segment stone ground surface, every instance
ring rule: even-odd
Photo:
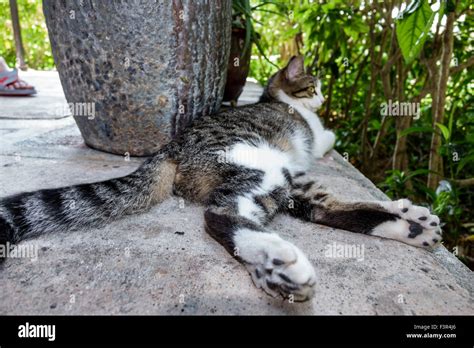
[[[256,314],[394,314],[419,315],[474,314],[473,293],[474,275],[443,247],[431,252],[388,240],[356,234],[318,225],[298,221],[286,216],[278,216],[269,227],[297,245],[308,255],[316,270],[318,279],[315,299],[305,303],[294,303],[272,298],[254,287],[245,269],[227,254],[221,246],[204,232],[202,207],[171,198],[147,213],[117,221],[102,229],[70,233],[66,231],[21,243],[38,250],[37,259],[15,258],[7,260],[0,270],[0,314]],[[0,197],[20,192],[100,180],[131,173],[143,159],[121,157],[92,150],[85,146],[72,118],[62,114],[60,105],[64,103],[56,73],[30,72],[21,76],[37,86],[40,93],[37,97],[26,99],[0,97]],[[319,181],[328,185],[335,194],[347,199],[387,199],[374,185],[334,151],[314,164],[313,171]],[[334,243],[364,248],[361,259],[327,257],[326,250]],[[243,99],[252,100],[256,92],[254,87]]]

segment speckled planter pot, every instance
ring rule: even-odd
[[[54,57],[68,103],[72,103],[74,118],[87,144],[94,148],[113,153],[141,156],[153,154],[164,144],[174,137],[194,119],[204,114],[216,111],[220,106],[224,91],[227,65],[229,56],[231,31],[231,0],[209,0],[205,1],[185,0],[148,0],[110,1],[98,0],[68,1],[44,0],[43,5]]]

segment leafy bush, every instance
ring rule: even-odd
[[[52,54],[41,2],[36,0],[17,0],[23,43],[25,50],[25,61],[29,67],[42,70],[46,69],[50,69],[54,67],[54,60]],[[0,1],[0,31],[0,56],[4,57],[10,67],[15,66],[16,56],[15,45],[9,3],[8,1]]]

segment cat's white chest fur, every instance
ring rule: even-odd
[[[282,91],[280,91],[278,96],[280,101],[290,105],[292,107],[303,117],[309,126],[313,134],[313,147],[312,152],[314,157],[320,158],[334,147],[335,141],[335,135],[332,131],[324,129],[324,128],[319,118],[315,112],[311,111],[311,108],[316,108],[320,106],[324,100],[316,95],[311,101],[306,104],[293,99],[292,99]]]

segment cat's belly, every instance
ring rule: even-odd
[[[258,145],[249,144],[241,142],[236,144],[231,148],[226,157],[228,161],[252,169],[261,170],[264,174],[262,182],[259,188],[263,193],[269,192],[276,187],[283,185],[287,181],[283,172],[287,171],[292,175],[298,172],[306,170],[309,167],[311,155],[306,151],[306,146],[297,147],[293,147],[288,151],[283,151],[271,146],[265,142]]]
[[[302,132],[296,131],[294,135],[289,139],[292,145],[291,149],[288,153],[291,158],[290,159],[292,163],[291,166],[293,173],[290,169],[290,173],[294,174],[294,172],[303,171],[307,170],[310,166],[313,159],[313,147],[314,149],[313,139],[309,137]]]

